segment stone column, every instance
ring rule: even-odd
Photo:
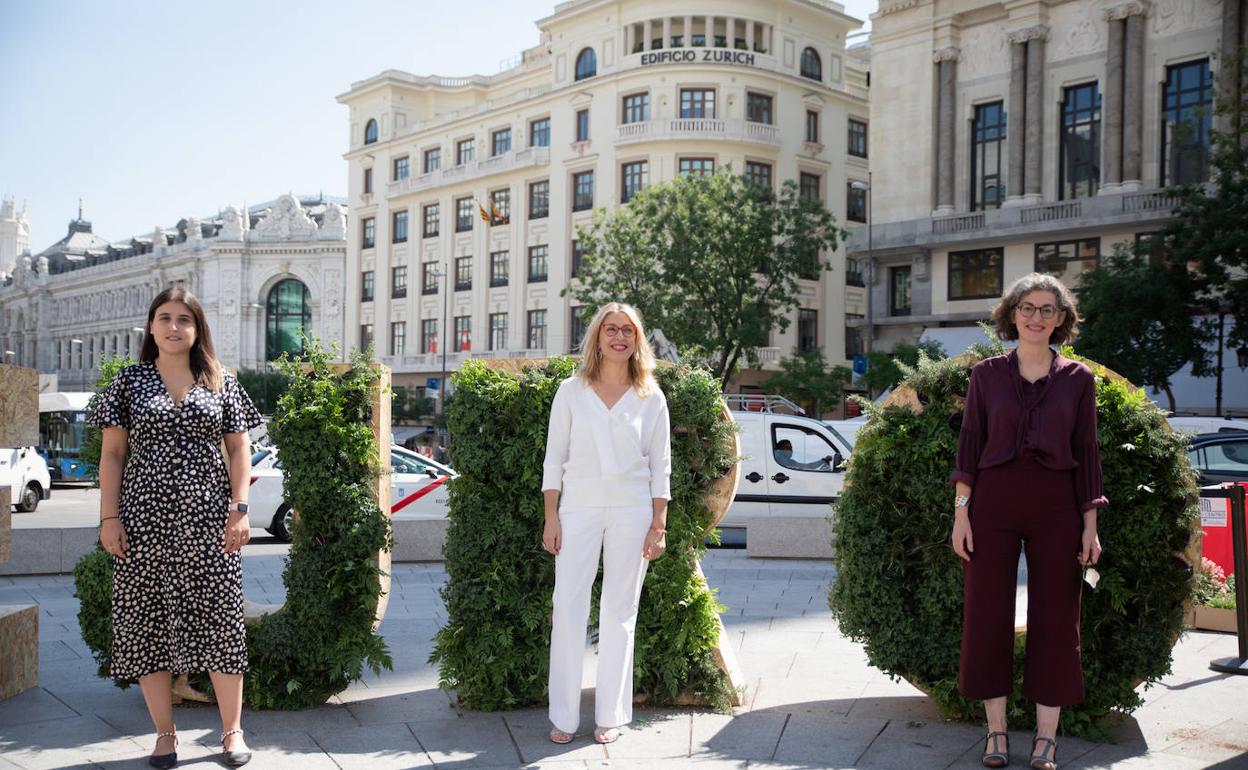
[[[1248,14],[1244,14],[1239,0],[1223,0],[1219,70],[1217,79],[1219,95],[1225,104],[1237,104],[1239,89],[1238,77],[1226,77],[1231,68],[1232,58],[1248,40],[1248,34],[1241,29],[1248,24]],[[1232,113],[1215,116],[1214,127],[1226,134],[1235,130],[1234,119],[1235,115]]]
[[[635,32],[635,24],[628,24],[625,28],[625,48],[624,55],[629,55],[633,53]]]
[[[1123,84],[1125,21],[1111,17],[1111,11],[1106,10],[1108,34],[1107,58],[1102,111],[1104,142],[1104,154],[1101,164],[1101,177],[1098,195],[1117,194],[1122,181],[1123,117]]]
[[[687,48],[692,47],[693,15],[686,15],[683,19],[683,28],[682,37],[683,47]]]
[[[1024,176],[1024,196],[1027,203],[1037,203],[1042,200],[1043,158],[1042,146],[1044,57],[1045,44],[1048,34],[1047,26],[1039,25],[1028,30],[1030,35],[1027,41],[1027,77],[1025,98],[1027,122],[1025,133],[1026,150]]]
[[[1125,21],[1124,69],[1123,78],[1122,190],[1126,191],[1137,190],[1142,184],[1143,109],[1145,78],[1144,53],[1145,45],[1145,11],[1142,6],[1139,12],[1128,15]]]
[[[938,90],[936,151],[937,193],[936,206],[933,217],[954,214],[954,205],[956,74],[957,61],[960,57],[960,48],[946,47],[935,52],[934,59],[938,68]]]
[[[714,46],[714,34],[713,36],[715,18],[714,16],[708,15],[704,17],[704,29],[705,45],[709,48]]]
[[[671,17],[664,17],[662,21],[662,48],[670,48],[672,36],[671,29]]]
[[[745,20],[745,36],[747,49],[750,51],[754,51],[754,42],[755,22],[751,20]]]
[[[1026,42],[1011,42],[1011,74],[1007,120],[1007,145],[1008,163],[1006,183],[1007,197],[1003,205],[1017,205],[1023,198],[1026,110],[1025,105],[1026,77]]]
[[[726,17],[725,22],[725,31],[726,47],[730,49],[735,48],[735,29],[736,19],[733,17]]]
[[[652,23],[650,19],[647,19],[643,25],[643,51],[648,51],[652,49],[652,42],[653,38]]]

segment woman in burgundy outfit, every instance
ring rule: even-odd
[[[1097,531],[1097,508],[1106,505],[1097,443],[1095,379],[1088,366],[1065,359],[1049,347],[1073,340],[1079,319],[1072,293],[1053,276],[1033,273],[1012,283],[992,312],[998,337],[1019,342],[1015,352],[982,360],[972,369],[952,482],[957,487],[952,547],[964,561],[964,619],[959,688],[965,697],[984,700],[989,732],[982,760],[985,767],[1005,767],[1009,758],[1005,705],[1013,683],[1014,600],[1019,551],[1025,549],[1028,571],[1027,641],[1023,693],[1036,703],[1037,725],[1030,766],[1039,770],[1056,770],[1056,733],[1061,707],[1082,702],[1084,695],[1079,643],[1081,567],[1097,563],[1101,552]]]

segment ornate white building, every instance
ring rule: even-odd
[[[0,276],[0,344],[11,361],[58,375],[58,388],[66,392],[92,387],[102,358],[119,352],[137,356],[149,305],[155,295],[171,284],[183,283],[202,300],[220,361],[229,368],[258,368],[284,351],[300,349],[300,328],[326,343],[342,344],[346,211],[336,200],[285,195],[269,203],[249,207],[246,217],[238,207],[228,206],[217,217],[183,219],[173,228],[158,227],[151,233],[113,244],[97,236],[81,215],[70,223],[66,237],[35,255],[23,254],[10,274]]]
[[[14,271],[19,257],[30,250],[30,227],[27,215],[24,209],[20,212],[16,211],[14,200],[5,198],[0,204],[0,280]]]
[[[849,183],[867,178],[867,79],[865,65],[846,46],[846,36],[861,25],[837,3],[824,0],[570,0],[536,23],[541,39],[510,68],[495,75],[446,78],[389,70],[357,83],[337,99],[349,107],[349,211],[358,226],[347,245],[347,336],[358,346],[374,341],[379,358],[394,370],[396,384],[422,386],[440,371],[444,346],[451,371],[470,356],[523,358],[569,353],[578,345],[583,323],[571,297],[560,296],[577,268],[576,226],[589,224],[595,208],[620,206],[635,190],[685,174],[707,173],[725,166],[776,189],[789,179],[823,201],[841,224],[865,219],[865,195]],[[801,304],[786,332],[775,331],[760,357],[770,366],[792,350],[822,348],[831,361],[844,361],[844,286],[859,275],[840,252],[830,256],[835,268],[815,280],[801,280]],[[486,223],[478,212],[491,201],[497,213]]]

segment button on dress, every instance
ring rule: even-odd
[[[100,396],[91,422],[100,427],[117,426],[128,430],[128,455],[123,473],[118,512],[129,546],[128,559],[113,558],[114,579],[112,601],[113,642],[110,674],[117,679],[133,679],[156,672],[190,673],[208,671],[242,675],[248,666],[244,624],[241,552],[224,553],[223,539],[231,496],[227,466],[220,448],[224,434],[245,431],[262,423],[258,410],[234,377],[226,373],[219,393],[196,383],[177,407],[152,361],[126,366]]]

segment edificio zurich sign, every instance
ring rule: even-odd
[[[640,62],[640,66],[669,63],[711,62],[746,65],[752,67],[755,63],[755,53],[746,51],[727,49],[695,49],[686,48],[652,51],[643,53]]]

